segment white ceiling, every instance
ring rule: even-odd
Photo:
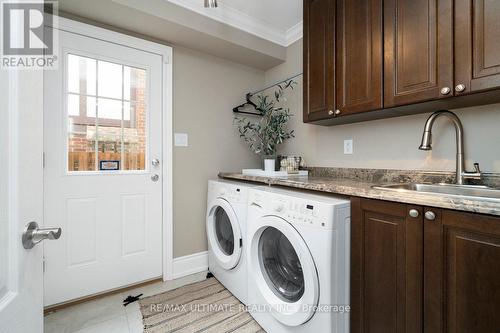
[[[204,0],[165,0],[208,17],[217,21],[224,23],[278,44],[286,47],[302,37],[302,0],[218,0],[218,8],[204,8]]]

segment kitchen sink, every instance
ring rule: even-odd
[[[462,185],[446,184],[442,183],[438,184],[414,183],[403,183],[399,184],[377,185],[371,187],[375,189],[392,191],[403,192],[418,192],[442,195],[453,195],[465,197],[480,198],[492,199],[500,201],[500,189],[497,189],[486,186],[478,185]]]

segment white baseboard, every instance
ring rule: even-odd
[[[208,270],[208,251],[203,251],[205,252],[201,252],[185,256],[176,258],[174,258],[173,263],[173,273],[172,278],[176,279],[193,274]]]

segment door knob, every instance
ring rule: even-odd
[[[331,115],[329,116],[334,115],[334,111],[333,110],[330,110],[328,111],[328,115]]]
[[[151,161],[152,165],[156,167],[160,165],[160,163],[159,159],[154,159]]]
[[[451,91],[450,87],[443,87],[440,92],[443,95],[448,95]]]
[[[338,108],[335,112],[335,115],[337,115],[341,114],[341,112]]]
[[[25,229],[22,235],[22,244],[25,249],[31,249],[37,244],[46,239],[53,240],[59,239],[62,232],[62,228],[53,228],[39,229],[37,222],[31,222],[27,224]]]
[[[463,84],[458,84],[457,86],[456,84],[455,91],[458,92],[463,92],[466,88],[467,87]]]
[[[430,221],[431,221],[435,220],[436,216],[436,214],[434,212],[430,211],[426,211],[425,214],[425,218]]]
[[[159,175],[157,174],[155,174],[151,176],[151,180],[154,182],[157,182],[159,179]]]
[[[417,218],[419,215],[419,214],[418,210],[414,209],[411,209],[409,212],[409,216],[413,218]]]

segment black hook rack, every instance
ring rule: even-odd
[[[233,112],[236,113],[252,115],[261,115],[261,113],[256,112],[242,111],[239,109],[248,105],[252,106],[257,112],[257,106],[252,100],[251,102],[251,97],[254,95],[250,93],[247,93],[246,96],[246,102],[240,105],[233,108]]]
[[[261,116],[262,115],[257,108],[257,106],[251,99],[253,96],[264,91],[280,84],[284,82],[286,82],[295,78],[303,74],[304,73],[298,73],[288,78],[275,83],[257,91],[251,93],[247,93],[245,97],[246,97],[246,102],[233,108],[233,112],[235,113],[253,115],[257,116]],[[240,109],[246,106],[252,106],[256,111],[257,112],[241,111]]]

